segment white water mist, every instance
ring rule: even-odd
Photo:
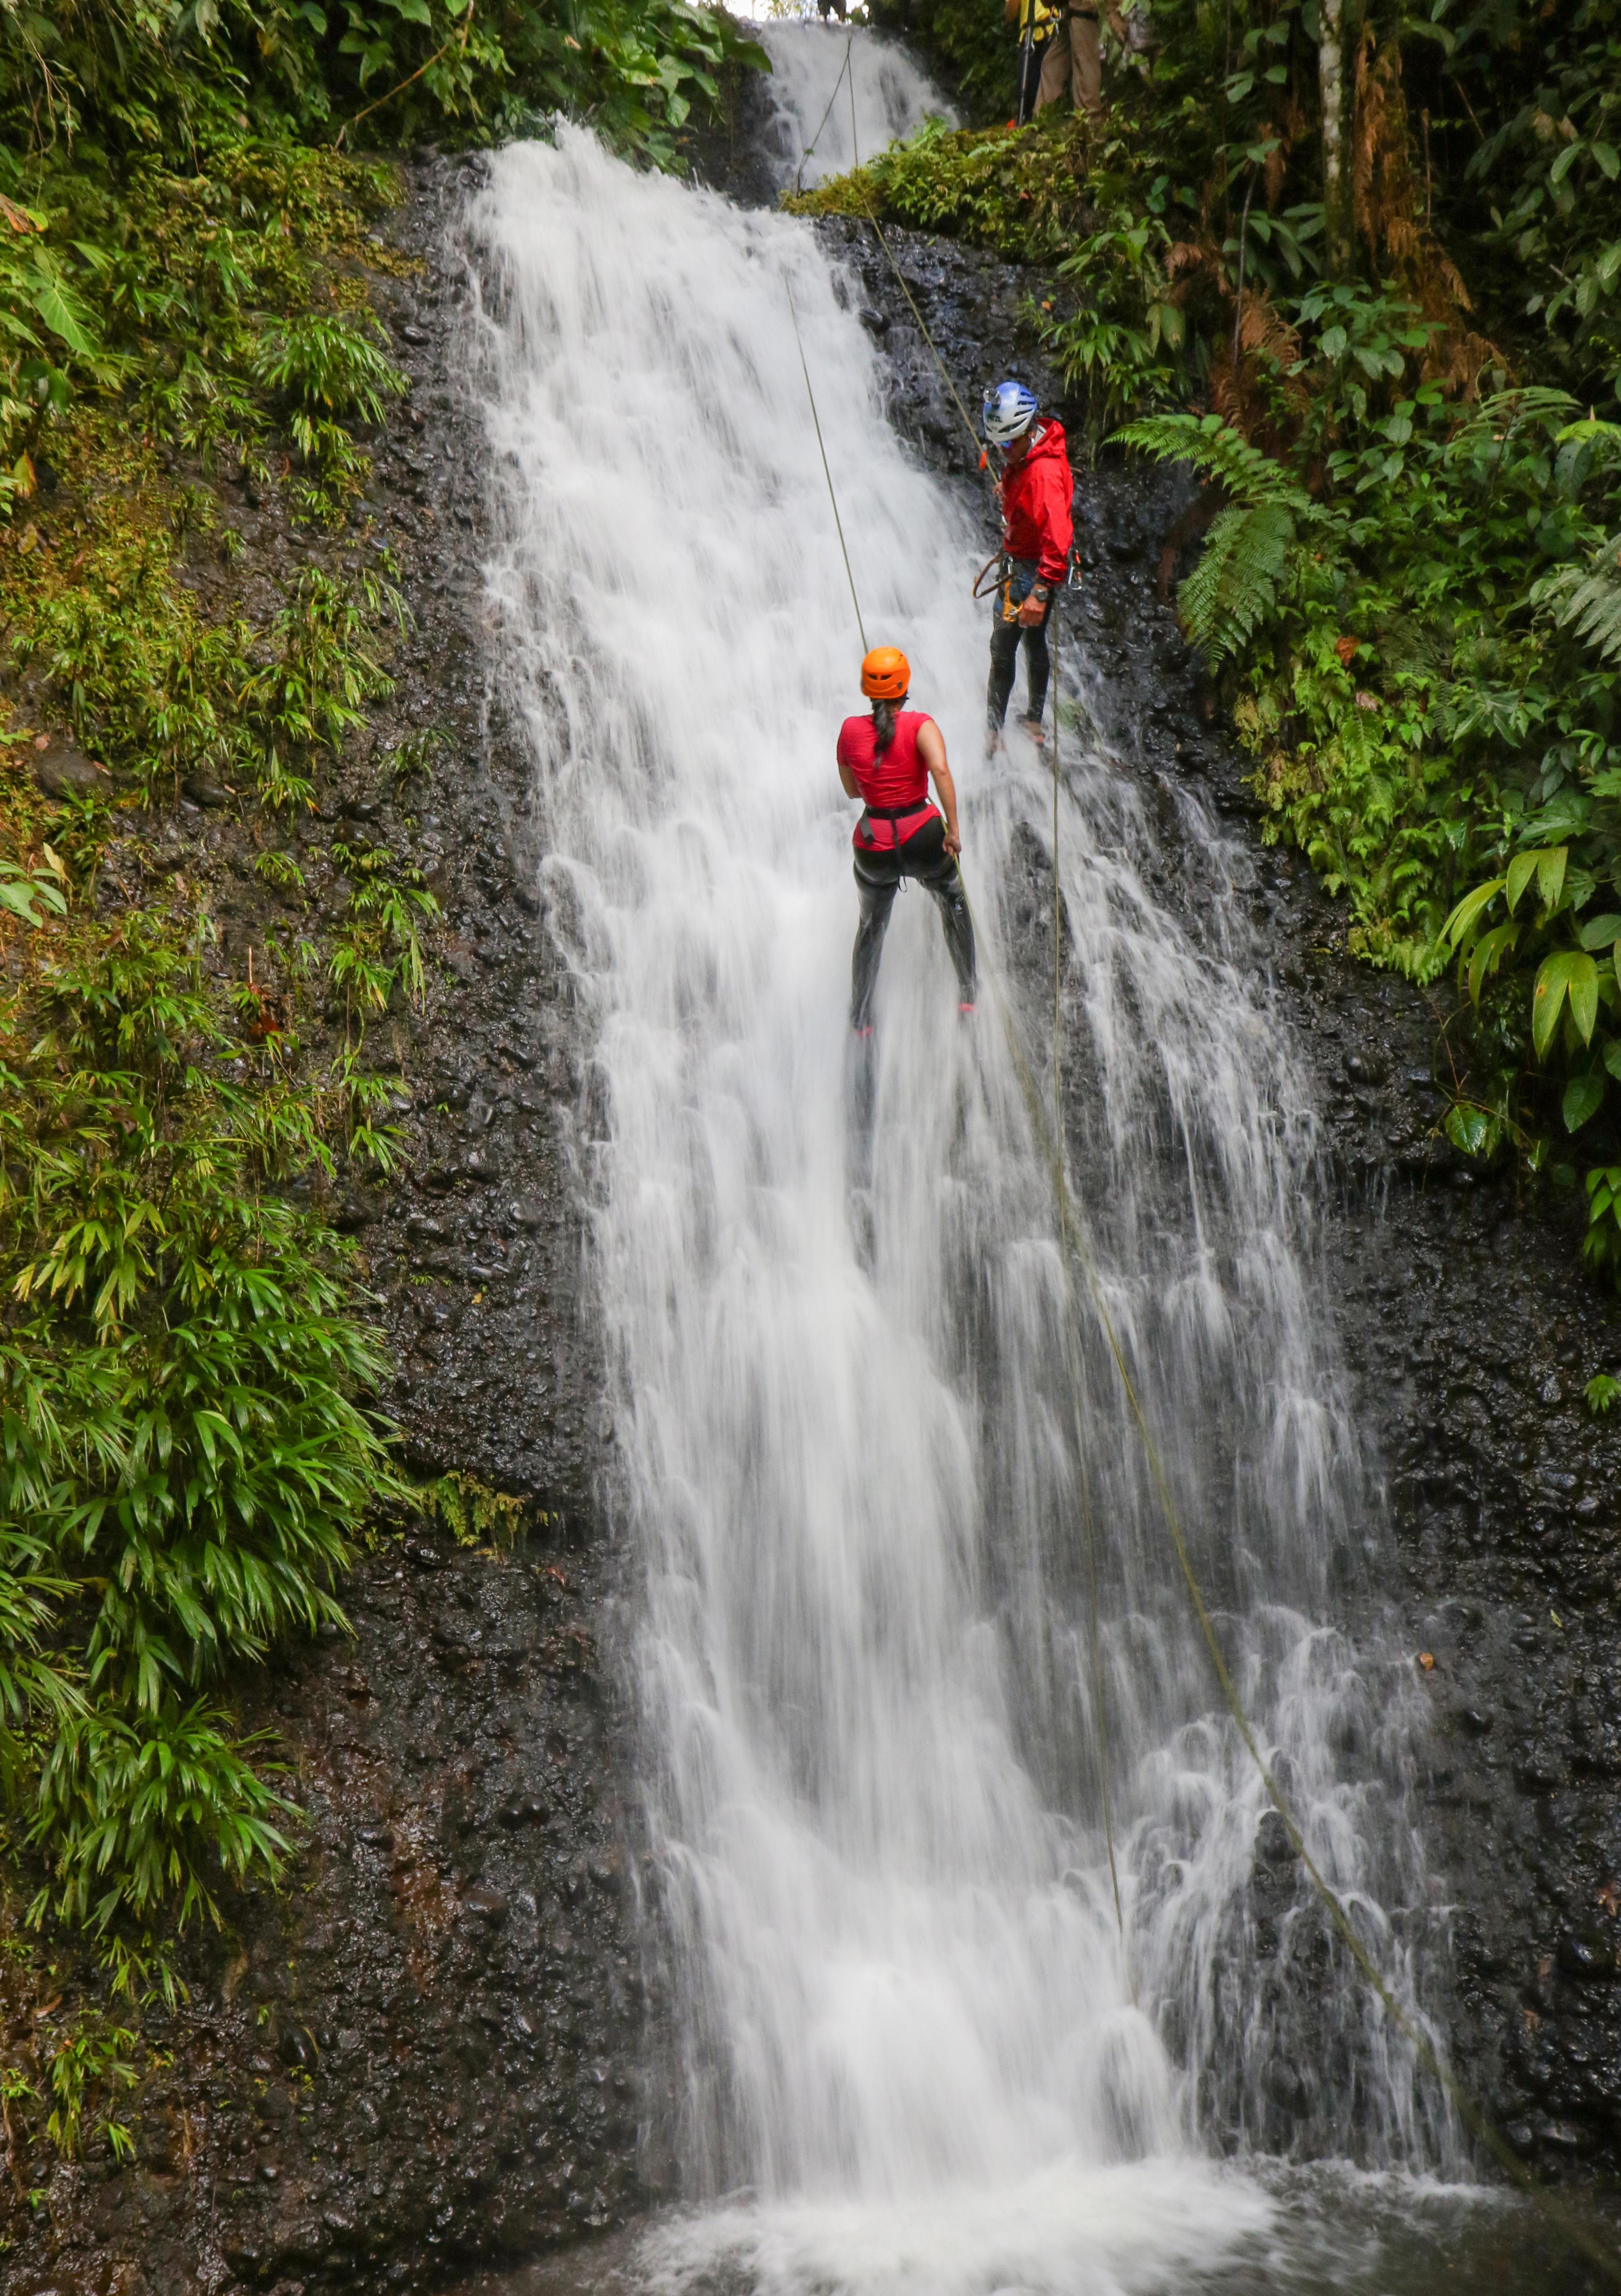
[[[1203,2134],[1421,2161],[1448,2139],[1402,2045],[1321,1945],[1322,1917],[1266,1850],[1264,1792],[1217,1697],[1113,1364],[1056,1250],[1051,1191],[1002,1026],[1005,1003],[1042,1062],[1051,786],[1028,749],[980,764],[986,625],[968,590],[983,537],[962,500],[915,467],[883,422],[874,354],[809,230],[618,166],[583,133],[499,153],[471,218],[485,297],[479,347],[503,541],[489,573],[507,698],[528,716],[549,843],[544,896],[594,1034],[600,1115],[581,1135],[618,1438],[615,1504],[636,1557],[647,1822],[679,2026],[675,2143],[695,2199],[751,2187],[754,2209],[706,2218],[664,2251],[676,2279],[723,2249],[775,2286],[1132,2288],[1248,2235],[1265,2211],[1254,2189],[1200,2165]],[[1135,791],[1095,743],[1071,747],[1059,825],[1068,998],[1076,1019],[1069,1146],[1103,1287],[1248,1708],[1328,1873],[1399,1991],[1411,1991],[1424,1878],[1402,1800],[1413,1714],[1398,1680],[1335,1631],[1331,1567],[1360,1554],[1362,1473],[1309,1272],[1313,1120],[1286,1044],[1228,954],[1195,946],[1150,896],[1135,862],[1154,840]],[[880,993],[872,1201],[853,1217],[845,1019],[855,903],[832,746],[861,653],[789,312],[791,283],[871,639],[903,645],[957,770],[987,994],[964,1026],[932,904],[910,891],[896,904]],[[1112,1783],[1126,1936],[1118,1931],[1101,1827],[1103,1772]],[[1197,864],[1218,886],[1232,858],[1191,813]]]
[[[809,186],[846,171],[895,141],[909,136],[929,116],[957,125],[956,114],[903,49],[857,26],[763,23],[756,34],[772,59],[772,74],[765,89],[772,119],[766,144],[782,184]]]

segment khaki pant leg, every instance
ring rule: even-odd
[[[1068,17],[1060,17],[1056,29],[1045,43],[1035,108],[1038,114],[1060,99],[1070,68],[1070,26]]]
[[[1074,109],[1083,111],[1094,119],[1103,116],[1100,29],[1096,20],[1075,13],[1067,19],[1072,64]]]

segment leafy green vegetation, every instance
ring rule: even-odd
[[[1587,1260],[1621,1278],[1621,6],[1610,0],[1468,12],[1453,1],[1344,12],[1330,0],[1241,0],[1232,8],[1153,0],[1150,55],[1108,54],[1109,116],[1096,123],[1057,115],[1010,133],[1001,95],[960,134],[929,127],[906,147],[794,203],[944,229],[1043,265],[1052,283],[1027,309],[1029,330],[1077,394],[1086,434],[1191,467],[1204,540],[1177,593],[1180,612],[1250,755],[1267,836],[1298,843],[1345,904],[1350,947],[1449,996],[1437,1073],[1452,1091],[1445,1131],[1460,1152],[1551,1172],[1587,1210]],[[961,82],[964,19],[917,12],[911,37]]]
[[[479,143],[566,111],[644,163],[675,167],[691,113],[723,103],[729,78],[763,59],[717,10],[659,0],[28,0],[0,10],[0,1763],[8,1903],[44,1939],[78,1940],[130,2002],[178,1984],[173,1940],[224,1915],[227,1885],[282,1873],[300,1823],[274,1743],[234,1718],[233,1678],[293,1636],[342,1623],[342,1574],[380,1513],[425,1506],[459,1537],[511,1536],[518,1504],[454,1474],[421,1502],[397,1480],[375,1396],[384,1365],[355,1250],[327,1224],[335,1190],[386,1177],[402,1152],[395,1058],[374,1060],[367,1029],[429,993],[438,903],[415,868],[358,832],[329,847],[341,907],[317,914],[298,833],[323,776],[392,689],[389,660],[407,618],[392,556],[366,522],[373,436],[407,390],[369,294],[378,273],[405,268],[378,226],[398,191],[386,148],[426,137]],[[52,2049],[0,2070],[0,2110],[38,2117],[69,2153],[98,2134],[122,2158],[136,2038],[104,2005],[66,2008]],[[183,796],[235,823],[242,869],[280,918],[224,956],[205,868],[156,850],[163,812]],[[290,517],[294,563],[245,588],[229,577],[243,538],[220,505],[225,481]],[[391,756],[397,785],[426,765],[435,737],[416,734]],[[47,797],[33,766],[76,749],[75,780]]]
[[[494,1489],[471,1474],[454,1470],[413,1489],[412,1503],[426,1518],[442,1524],[463,1547],[510,1546],[522,1534],[529,1512],[524,1499]]]

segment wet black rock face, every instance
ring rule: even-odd
[[[473,2262],[522,2258],[617,2223],[633,2205],[640,1979],[627,1949],[624,1825],[612,1793],[618,1725],[600,1691],[594,1614],[567,1556],[520,1550],[501,1563],[416,1538],[374,1559],[348,1590],[354,1639],[332,1634],[281,1666],[246,1721],[275,1728],[307,1816],[306,1846],[285,1898],[253,1891],[230,1904],[228,1935],[187,1969],[192,1997],[171,2020],[148,2019],[147,2038],[173,2056],[137,2098],[137,2163],[56,2169],[8,2261],[4,2285],[19,2296],[116,2288],[124,2296],[261,2288],[429,2288]]]

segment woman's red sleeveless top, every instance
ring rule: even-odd
[[[875,723],[871,716],[853,717],[843,722],[837,746],[838,762],[850,771],[867,808],[856,825],[852,842],[862,851],[890,851],[917,832],[937,811],[928,794],[928,770],[918,747],[918,733],[931,721],[926,713],[904,711],[897,714],[894,740],[880,758],[877,749]]]

